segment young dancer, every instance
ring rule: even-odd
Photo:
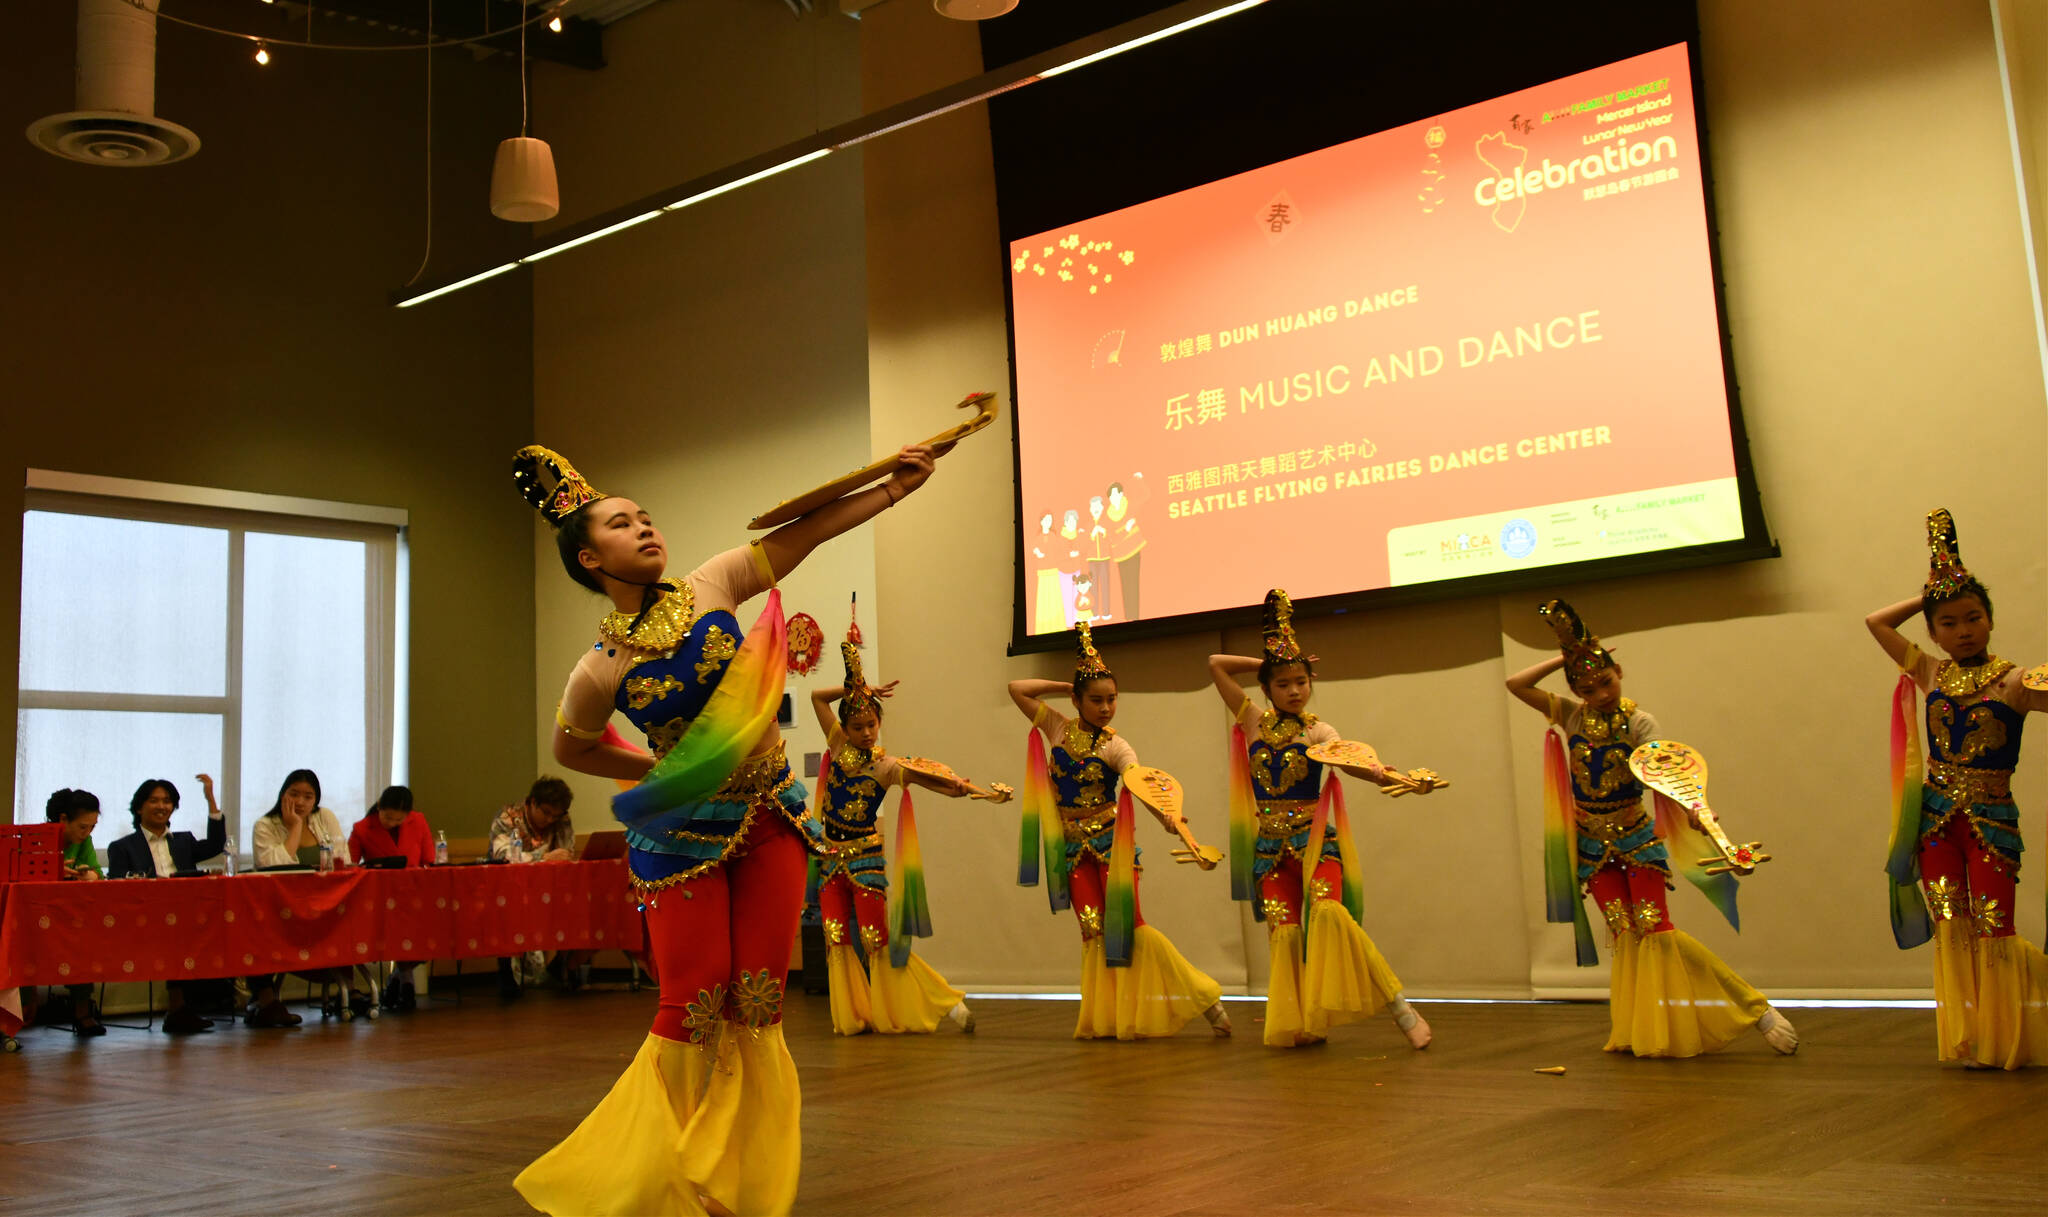
[[[1130,793],[1119,794],[1124,772],[1138,763],[1134,748],[1110,725],[1116,711],[1118,684],[1094,646],[1090,627],[1083,621],[1078,632],[1079,662],[1071,685],[1049,680],[1017,680],[1007,686],[1012,700],[1033,725],[1020,883],[1037,884],[1041,829],[1053,912],[1072,906],[1081,932],[1083,951],[1080,1013],[1074,1037],[1131,1039],[1171,1035],[1200,1013],[1219,1037],[1230,1034],[1230,1024],[1215,981],[1188,963],[1165,936],[1144,922],[1137,900],[1137,870]],[[1077,716],[1070,720],[1040,699],[1063,691],[1069,694]],[[1174,850],[1174,857],[1193,862],[1192,850]]]
[[[1991,653],[1992,606],[1988,590],[1961,563],[1953,519],[1939,508],[1928,516],[1930,572],[1922,594],[1870,614],[1865,623],[1904,675],[1894,697],[1893,747],[1895,820],[1888,864],[1895,938],[1902,950],[1933,939],[1938,1060],[2009,1069],[2041,1064],[2048,1042],[2048,959],[2014,930],[2016,889],[2023,845],[2011,785],[2028,713],[2048,709],[2048,665],[2025,672]],[[1897,628],[1917,613],[1946,660],[1926,655]],[[1927,751],[1923,775],[1914,728],[1916,694],[1924,693]]]
[[[1680,868],[1736,923],[1732,877],[1703,875],[1694,864],[1706,846],[1696,844],[1685,812],[1665,799],[1656,819],[1645,804],[1645,790],[1628,765],[1634,749],[1660,736],[1655,719],[1621,694],[1622,669],[1566,602],[1554,599],[1538,610],[1559,639],[1562,654],[1508,678],[1508,692],[1546,716],[1547,888],[1550,921],[1575,923],[1581,967],[1598,964],[1579,892],[1592,896],[1613,935],[1608,1051],[1628,1051],[1639,1057],[1691,1057],[1723,1046],[1755,1026],[1775,1052],[1791,1054],[1799,1042],[1789,1021],[1702,944],[1672,924],[1666,894],[1673,868],[1665,838],[1682,835]],[[1562,697],[1535,687],[1544,678],[1563,668],[1573,698]]]
[[[1210,676],[1232,717],[1233,896],[1249,902],[1268,929],[1270,967],[1263,1042],[1286,1048],[1323,1042],[1330,1027],[1389,1009],[1395,1023],[1416,1050],[1429,1046],[1432,1029],[1404,998],[1402,985],[1345,900],[1360,890],[1356,856],[1351,856],[1348,824],[1322,837],[1317,860],[1303,871],[1323,780],[1323,764],[1309,757],[1309,748],[1340,740],[1336,728],[1307,710],[1315,681],[1314,657],[1303,653],[1291,624],[1291,599],[1277,587],[1265,599],[1263,659],[1220,654],[1209,657]],[[1238,683],[1244,674],[1255,674],[1271,706],[1261,711]],[[1379,786],[1388,782],[1384,766],[1342,766],[1346,772]],[[1256,818],[1256,842],[1238,840],[1250,835],[1252,813]]]

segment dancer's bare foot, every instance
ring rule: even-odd
[[[947,1019],[957,1025],[963,1033],[972,1033],[975,1029],[975,1020],[973,1014],[964,1001],[960,1001],[948,1012]]]
[[[1778,1053],[1788,1055],[1795,1054],[1800,1043],[1791,1022],[1774,1008],[1767,1008],[1757,1026],[1769,1046]]]
[[[1296,1032],[1294,1039],[1294,1046],[1301,1047],[1318,1045],[1327,1042],[1326,1037],[1303,1032]]]
[[[1432,1041],[1432,1030],[1426,1021],[1404,998],[1396,997],[1390,1007],[1395,1023],[1416,1050],[1426,1049]]]
[[[1222,1003],[1219,1001],[1214,1003],[1203,1012],[1205,1019],[1209,1022],[1217,1038],[1229,1038],[1232,1033],[1231,1023]]]

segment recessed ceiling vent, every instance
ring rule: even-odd
[[[157,0],[78,0],[76,94],[77,110],[43,117],[27,127],[28,139],[52,154],[82,163],[114,167],[141,167],[171,163],[189,157],[200,148],[199,136],[184,126],[153,116]]]

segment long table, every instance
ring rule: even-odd
[[[375,961],[504,956],[535,950],[642,948],[644,927],[621,860],[504,865],[217,876],[174,879],[0,883],[0,990],[26,985],[186,979],[344,966]]]

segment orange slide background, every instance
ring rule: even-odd
[[[1728,477],[1734,472],[1690,72],[1681,44],[1021,240],[1011,246],[1028,634],[1069,627],[1075,576],[1096,576],[1089,610],[1098,621],[1130,619],[1121,573],[1133,570],[1144,618],[1252,604],[1277,583],[1302,598],[1388,585],[1387,531],[1401,526]],[[1555,167],[1543,189],[1501,200],[1500,176],[1541,177],[1547,159]],[[1115,481],[1130,498],[1120,520],[1108,501],[1098,521],[1089,504]],[[1581,445],[1536,455],[1520,443],[1568,433]],[[1315,310],[1335,310],[1333,319],[1274,333]],[[1598,176],[1577,176],[1614,147]]]

